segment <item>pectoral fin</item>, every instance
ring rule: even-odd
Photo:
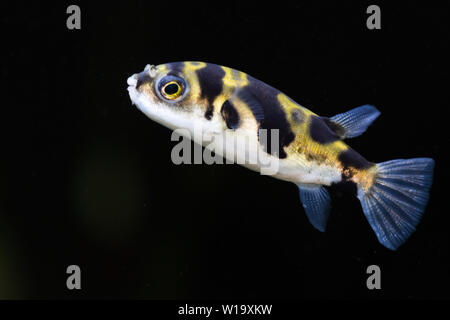
[[[244,88],[237,90],[235,94],[232,98],[231,100],[237,98],[244,102],[250,109],[255,118],[258,122],[262,122],[264,119],[264,110],[261,103],[248,89]]]
[[[325,187],[320,185],[304,184],[296,184],[299,188],[299,192],[301,201],[305,210],[307,216],[311,224],[317,229],[322,232],[324,232],[326,228],[328,218],[331,206],[330,203],[330,197],[328,192]]]

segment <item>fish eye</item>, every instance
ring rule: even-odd
[[[185,92],[186,86],[185,81],[181,78],[174,76],[169,75],[160,79],[157,84],[158,93],[163,99],[171,101],[176,101],[181,100],[181,98]]]
[[[177,83],[173,81],[165,85],[163,90],[166,95],[170,96],[177,95],[181,90],[181,86]]]

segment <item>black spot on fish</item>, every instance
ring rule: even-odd
[[[139,73],[136,85],[136,89],[139,89],[139,87],[146,83],[150,82],[152,80],[148,73],[149,72],[144,71],[144,72]]]
[[[213,115],[214,108],[213,103],[217,96],[221,94],[223,89],[222,79],[225,75],[225,71],[219,66],[214,64],[207,64],[204,68],[196,70],[198,80],[201,91],[201,98],[206,99],[208,104],[204,117],[208,120],[212,119]]]
[[[356,169],[366,169],[372,166],[373,164],[364,158],[358,153],[354,150],[350,148],[347,149],[339,154],[338,159],[342,164],[345,167],[352,167]]]
[[[323,120],[330,129],[340,137],[344,137],[346,131],[344,127],[326,117],[322,117]]]
[[[351,181],[354,174],[354,169],[350,169],[349,167],[344,167],[344,168],[341,175],[341,180],[344,181]]]
[[[212,105],[215,99],[222,91],[223,87],[222,83],[222,79],[226,73],[220,66],[212,64],[207,64],[204,68],[196,70],[196,73],[198,78],[199,84],[201,91],[201,97],[207,100],[210,105]]]
[[[302,111],[298,110],[293,110],[291,113],[291,115],[293,122],[297,124],[301,124],[304,120],[304,116]]]
[[[236,129],[239,127],[240,123],[240,118],[238,113],[236,109],[233,104],[229,101],[228,100],[223,103],[223,104],[221,108],[221,114],[225,121],[228,128],[231,129]]]
[[[336,133],[332,131],[322,118],[317,116],[311,116],[311,121],[309,126],[309,130],[311,138],[315,141],[322,144],[325,144],[330,143],[339,140],[339,138]]]
[[[184,62],[175,62],[173,63],[169,63],[166,65],[169,71],[170,70],[167,75],[177,76],[181,76],[183,72],[184,66]]]
[[[327,159],[325,155],[319,154],[309,153],[305,153],[306,159],[309,161],[313,161],[319,164],[320,164],[326,161],[326,159]]]
[[[211,120],[213,116],[213,114],[214,108],[212,104],[209,104],[206,111],[204,115],[207,120]]]
[[[267,153],[277,156],[282,159],[287,157],[287,155],[283,148],[287,146],[295,139],[295,135],[292,131],[290,126],[287,120],[285,112],[278,99],[278,95],[280,91],[248,75],[249,85],[241,90],[249,90],[249,92],[259,103],[263,111],[264,115],[262,118],[257,112],[257,108],[251,108],[252,111],[256,119],[261,118],[258,133],[258,137],[261,139],[259,129],[267,129],[267,139],[260,140],[260,142]],[[278,134],[279,150],[272,150],[271,142],[273,129],[278,129]]]
[[[306,148],[305,148],[302,146],[301,146],[297,148],[297,152],[300,154],[303,154],[306,158],[307,161],[312,161],[318,163],[316,164],[320,164],[326,161],[327,159],[326,155],[312,152]]]

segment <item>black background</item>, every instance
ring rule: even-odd
[[[194,4],[172,2],[132,1],[124,3],[81,3],[81,30],[66,29],[66,7],[73,3],[35,4],[1,4],[2,140],[0,190],[0,298],[16,299],[77,298],[201,299],[400,298],[449,298],[450,274],[448,184],[448,68],[449,14],[444,6],[425,7],[426,3],[390,5],[380,3],[382,30],[368,30],[366,9],[371,3],[297,2],[250,5],[225,1]],[[145,65],[188,60],[211,62],[241,70],[283,91],[299,103],[321,115],[330,116],[364,104],[375,104],[382,114],[364,135],[348,142],[370,161],[379,162],[400,158],[431,157],[437,161],[430,203],[416,232],[396,253],[381,246],[366,220],[356,196],[337,190],[331,192],[333,206],[327,232],[322,234],[310,225],[299,202],[297,186],[263,176],[236,165],[174,165],[171,161],[171,131],[149,119],[131,105],[126,88],[126,77],[143,69]],[[382,270],[382,291],[369,291],[366,286],[366,268],[375,263]],[[66,268],[73,263],[82,269],[82,290],[69,291],[66,287]]]

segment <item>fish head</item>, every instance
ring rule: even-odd
[[[147,65],[143,71],[129,77],[127,81],[128,85],[128,90],[132,103],[147,116],[153,120],[173,130],[180,129],[185,129],[192,133],[195,128],[202,128],[202,130],[218,132],[223,131],[224,123],[219,121],[210,121],[207,115],[210,104],[202,93],[196,70],[203,68],[205,64],[200,62],[178,63],[177,62],[158,65]]]

